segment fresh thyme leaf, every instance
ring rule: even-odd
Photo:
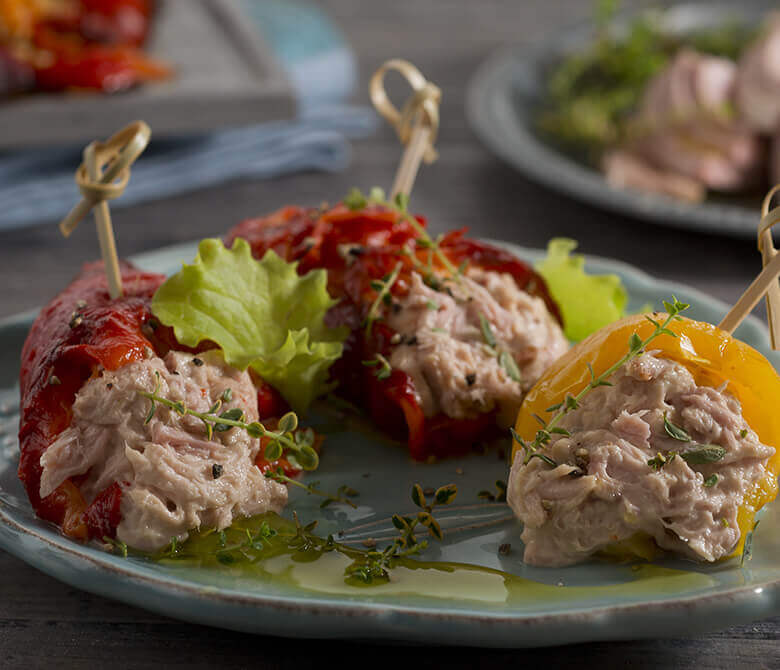
[[[665,432],[671,437],[676,440],[684,442],[691,442],[692,440],[690,434],[681,427],[677,426],[668,419],[666,411],[663,416],[663,421]]]
[[[390,296],[390,292],[398,277],[403,266],[403,262],[399,261],[394,268],[392,272],[388,275],[380,282],[372,282],[372,286],[378,295],[370,307],[367,315],[365,321],[366,334],[370,336],[373,323],[378,319],[380,306],[382,305],[386,297]]]
[[[156,410],[156,405],[154,397],[149,397],[151,402],[150,409],[147,415],[146,415],[144,423],[147,424],[151,421],[155,414]],[[157,395],[160,389],[161,385],[161,378],[159,372],[155,370],[156,383],[153,395]]]
[[[747,435],[748,434],[748,430],[746,429],[742,429],[739,434],[740,434],[740,437],[744,439]]]
[[[232,389],[230,388],[226,388],[223,392],[220,398],[224,402],[229,402],[232,398]]]
[[[756,521],[753,527],[746,535],[740,562],[740,568],[744,565],[745,561],[749,561],[752,559],[753,547],[753,541],[754,533],[760,522],[761,521]]]
[[[628,344],[630,352],[639,352],[642,348],[642,341],[640,337],[637,333],[633,333],[629,338]]]
[[[717,445],[704,445],[679,454],[688,464],[708,464],[720,461],[727,454],[726,449]]]
[[[511,380],[520,383],[522,379],[520,371],[513,357],[506,351],[502,350],[499,355],[498,361],[500,365],[505,371]]]
[[[298,419],[297,415],[293,412],[289,412],[280,418],[277,428],[277,430],[283,433],[288,433],[296,430],[298,426]]]
[[[362,361],[362,365],[369,367],[376,367],[378,368],[374,373],[376,378],[381,381],[389,378],[393,372],[389,362],[382,354],[377,354],[375,359]]]
[[[434,496],[436,505],[448,505],[452,503],[457,494],[457,488],[454,484],[450,484],[441,487],[436,490]]]
[[[400,191],[395,197],[394,200],[396,207],[404,213],[408,211],[409,195]]]
[[[427,502],[423,492],[422,487],[418,484],[414,484],[411,491],[411,496],[412,500],[416,506],[423,508],[426,506]]]
[[[126,543],[122,542],[117,539],[107,536],[103,536],[103,541],[107,544],[111,545],[112,552],[125,558],[129,557],[128,556],[128,547]]]
[[[268,430],[260,422],[245,423],[245,412],[240,408],[233,408],[218,415],[198,412],[188,408],[181,402],[175,402],[153,393],[138,391],[139,395],[149,399],[153,406],[157,403],[173,409],[182,416],[191,415],[203,421],[208,440],[213,438],[213,431],[226,431],[236,427],[246,431],[249,436],[254,438],[265,437],[271,438],[263,453],[268,461],[276,461],[285,454],[292,465],[307,470],[315,470],[319,464],[319,457],[313,448],[314,434],[309,428],[296,434],[291,433],[298,428],[297,415],[291,412],[281,418],[281,429],[274,431]]]
[[[524,464],[528,464],[531,458],[538,457],[556,467],[557,463],[548,457],[542,458],[538,451],[550,442],[552,434],[557,425],[567,413],[578,408],[582,399],[595,388],[609,383],[608,378],[621,367],[631,360],[639,356],[655,338],[664,333],[670,323],[679,318],[678,314],[690,306],[680,302],[674,297],[672,303],[664,303],[667,307],[667,316],[663,323],[658,325],[650,335],[643,340],[635,332],[628,340],[629,349],[628,353],[599,375],[591,378],[591,382],[584,387],[577,395],[566,394],[562,403],[551,406],[546,411],[555,413],[547,423],[546,427],[538,431],[532,443],[524,442],[513,429],[512,433],[513,437],[521,446],[525,452]],[[648,463],[651,467],[662,467],[664,462],[652,458]]]
[[[368,202],[366,198],[360,190],[356,188],[352,188],[348,194],[344,197],[343,202],[349,209],[355,211],[363,209],[367,206]]]
[[[714,473],[704,480],[703,486],[709,488],[713,487],[717,483],[719,478],[717,474]]]
[[[666,457],[661,453],[659,451],[655,457],[647,461],[647,465],[651,467],[654,470],[658,470],[664,466],[667,462]]]
[[[551,458],[542,453],[538,452],[533,452],[529,457],[526,463],[530,461],[533,458],[538,458],[547,464],[554,468],[558,466],[558,463]]]
[[[298,487],[304,490],[310,495],[320,496],[332,502],[345,504],[356,510],[356,505],[344,495],[342,495],[343,491],[340,490],[338,494],[331,494],[321,490],[317,486],[318,482],[314,482],[308,485],[285,475],[282,467],[275,470],[269,469],[263,474],[267,479],[271,479],[278,482]]]
[[[495,348],[497,343],[490,324],[486,317],[482,314],[480,314],[480,325],[483,337],[486,344],[492,348]]]

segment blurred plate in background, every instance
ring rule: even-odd
[[[257,26],[242,13],[238,0],[162,0],[153,23],[148,52],[175,68],[171,81],[147,84],[118,94],[90,93],[35,94],[0,103],[0,149],[39,145],[86,142],[100,136],[108,136],[127,123],[142,118],[152,126],[156,137],[180,135],[292,117],[296,109],[293,89],[265,43]]]
[[[702,203],[693,204],[650,193],[612,188],[595,167],[579,162],[551,144],[539,132],[536,121],[538,111],[546,96],[548,78],[552,67],[568,54],[581,50],[594,40],[596,29],[592,21],[550,36],[533,47],[505,49],[497,53],[481,66],[470,83],[467,100],[467,116],[475,132],[493,152],[527,176],[549,187],[592,204],[657,223],[740,237],[754,237],[759,219],[760,198],[754,202],[743,196],[709,198]],[[663,13],[663,28],[673,33],[685,33],[735,22],[757,25],[777,3],[759,0],[748,5],[743,3],[678,5]],[[616,23],[617,29],[628,24],[636,15],[624,15]]]

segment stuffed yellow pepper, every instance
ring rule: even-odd
[[[576,563],[597,552],[651,558],[659,548],[711,563],[740,553],[758,510],[776,497],[780,457],[776,448],[780,443],[780,378],[770,363],[756,350],[714,326],[679,316],[689,306],[676,301],[664,304],[668,312],[628,317],[609,325],[582,341],[550,367],[528,394],[519,413],[514,433],[513,463],[508,484],[508,502],[524,526],[525,562],[536,565],[559,566]]]

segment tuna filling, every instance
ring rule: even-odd
[[[419,274],[413,273],[409,294],[399,303],[401,308],[388,314],[387,323],[402,336],[401,344],[394,350],[389,361],[392,367],[406,372],[412,379],[425,415],[429,417],[441,412],[453,418],[468,418],[498,409],[498,422],[507,426],[513,422],[524,395],[551,363],[570,347],[560,327],[550,314],[542,300],[520,290],[510,274],[471,269],[459,284],[446,281],[444,290],[436,291],[425,284]],[[510,356],[515,362],[519,378],[514,380],[508,372],[505,356]],[[488,324],[495,342],[493,347],[486,341],[484,321]]]
[[[191,416],[181,416],[158,403],[153,419],[145,423],[151,403],[137,391],[154,391],[159,379],[161,397],[181,402],[194,411],[205,412],[230,388],[230,400],[223,403],[224,410],[240,406],[249,421],[257,420],[257,394],[249,375],[227,366],[216,351],[195,355],[172,351],[163,359],[155,357],[132,363],[88,381],[75,398],[72,423],[42,455],[41,496],[46,496],[68,477],[85,476],[79,487],[87,503],[116,481],[122,486],[121,521],[117,529],[118,539],[140,550],[153,551],[169,543],[173,537],[184,541],[190,529],[203,526],[229,527],[234,517],[281,510],[287,501],[287,488],[264,477],[254,462],[261,443],[238,428],[216,433],[208,440],[201,420]]]
[[[629,539],[637,533],[652,537],[659,546],[698,560],[715,561],[730,554],[741,537],[736,516],[747,491],[767,476],[766,464],[776,449],[762,444],[743,418],[739,401],[724,389],[698,386],[689,371],[680,364],[653,356],[652,351],[627,363],[610,378],[612,386],[594,389],[584,399],[579,408],[568,413],[559,424],[571,434],[555,436],[543,451],[558,464],[555,468],[535,458],[523,465],[523,452],[517,452],[510,476],[507,501],[524,525],[525,563],[552,567],[573,564],[614,543]],[[725,454],[717,462],[698,464],[687,453],[707,445],[723,448]],[[689,442],[671,437],[665,425],[665,416],[668,423],[683,430],[691,438]],[[665,455],[665,462],[658,460],[658,453]]]

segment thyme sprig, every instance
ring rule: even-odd
[[[397,280],[403,265],[400,260],[391,272],[383,277],[381,280],[375,280],[371,282],[371,287],[377,292],[377,296],[371,305],[365,319],[365,324],[366,334],[370,335],[373,324],[379,317],[379,311],[383,302],[388,305],[392,300],[391,289]]]
[[[115,538],[107,536],[103,536],[103,542],[111,546],[111,552],[120,556],[124,558],[128,558],[128,548],[127,544]]]
[[[483,490],[478,492],[477,497],[491,502],[506,502],[507,496],[507,483],[502,480],[495,480],[495,493],[488,490]]]
[[[223,530],[218,535],[220,541],[221,547],[216,553],[216,560],[225,565],[230,565],[238,561],[233,552],[239,552],[245,559],[252,560],[252,556],[248,552],[248,550],[262,551],[267,547],[271,546],[271,540],[277,535],[277,531],[270,527],[268,523],[264,521],[254,534],[250,529],[245,529],[246,538],[242,543],[238,543],[231,545],[227,545],[226,534]]]
[[[158,404],[170,408],[180,416],[190,415],[201,420],[205,427],[207,439],[211,440],[215,432],[222,432],[237,427],[246,431],[252,438],[265,438],[269,440],[264,449],[264,456],[269,461],[275,461],[285,455],[293,466],[306,470],[316,470],[319,464],[319,457],[313,446],[315,435],[311,429],[298,431],[298,416],[292,411],[281,417],[276,430],[270,430],[258,421],[247,423],[245,413],[240,407],[232,408],[219,413],[223,403],[231,399],[232,393],[228,388],[207,412],[199,412],[187,407],[182,401],[173,401],[160,395],[161,380],[159,372],[155,372],[156,376],[155,392],[137,391],[141,395],[152,402],[144,423],[149,423],[156,413]]]
[[[532,458],[538,458],[552,467],[557,467],[558,463],[539,451],[551,441],[553,433],[568,436],[568,431],[558,425],[564,416],[578,407],[586,395],[595,388],[602,386],[611,386],[608,378],[625,364],[643,354],[650,343],[662,334],[677,337],[677,334],[667,327],[675,320],[681,320],[680,313],[688,309],[690,305],[679,301],[674,296],[671,302],[666,301],[662,302],[667,313],[666,319],[661,323],[650,316],[645,317],[654,327],[653,332],[644,340],[635,332],[628,338],[628,353],[601,374],[596,376],[590,363],[587,364],[591,379],[589,383],[576,395],[567,394],[563,401],[545,409],[549,413],[554,413],[552,418],[546,422],[539,418],[542,426],[537,432],[534,439],[529,442],[525,441],[514,429],[510,428],[512,436],[521,446],[525,452],[524,464],[527,465]]]
[[[522,383],[522,376],[519,368],[514,358],[509,351],[499,346],[489,321],[483,314],[480,314],[480,326],[485,344],[493,354],[497,356],[499,365],[503,368],[508,377],[512,380],[518,383]]]
[[[362,365],[368,367],[374,367],[378,368],[373,372],[376,378],[381,381],[390,377],[392,373],[392,368],[388,360],[381,354],[377,354],[374,359],[362,361]]]
[[[277,482],[295,486],[304,490],[310,495],[323,497],[324,499],[320,506],[322,509],[332,503],[342,503],[347,505],[354,509],[358,508],[349,498],[358,496],[359,492],[343,484],[338,490],[336,494],[331,494],[317,488],[320,482],[313,482],[306,484],[285,475],[282,468],[277,468],[276,470],[270,469],[265,472],[264,476]]]
[[[450,505],[457,495],[457,488],[455,484],[444,485],[435,491],[431,500],[427,500],[420,484],[414,484],[411,491],[412,502],[421,510],[415,515],[404,515],[396,514],[392,516],[392,523],[399,532],[399,536],[390,544],[381,551],[369,551],[345,569],[345,576],[369,585],[377,580],[387,580],[394,564],[400,559],[421,553],[428,547],[427,540],[417,540],[416,533],[419,526],[425,527],[430,536],[438,540],[443,540],[443,532],[439,523],[435,518],[434,511],[435,507]]]
[[[418,236],[415,242],[417,248],[429,250],[428,274],[432,276],[432,260],[435,256],[454,280],[459,282],[465,268],[464,264],[459,268],[454,265],[440,247],[443,236],[442,234],[433,239],[427,231],[408,210],[409,196],[404,193],[397,194],[392,201],[387,200],[384,190],[374,186],[366,197],[358,188],[353,188],[343,200],[344,204],[351,210],[359,210],[371,205],[382,206],[395,212],[414,229]],[[412,254],[412,261],[415,265],[422,266],[421,262]]]

